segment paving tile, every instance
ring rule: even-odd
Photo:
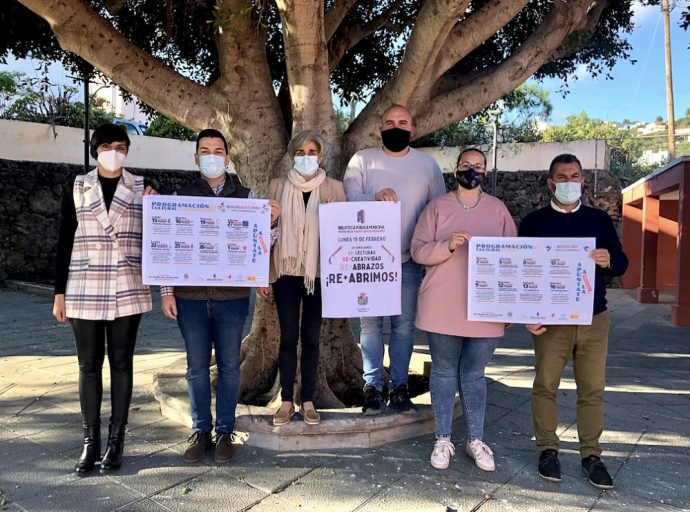
[[[315,453],[290,452],[281,453],[265,450],[250,449],[252,447],[245,447],[244,456],[231,462],[223,470],[239,480],[267,493],[272,493],[290,482],[296,481],[315,469],[328,464],[337,464],[341,461],[335,457],[329,457]]]
[[[439,471],[430,467],[413,474],[409,474],[396,481],[376,495],[362,506],[358,511],[407,510],[444,510],[440,507],[453,510],[470,510],[483,501],[485,496],[497,489],[498,485],[494,484],[463,474],[451,471]]]
[[[172,511],[186,511],[195,510],[207,512],[235,510],[241,510],[265,498],[268,494],[241,482],[224,471],[218,470],[213,470],[187,482],[173,487],[151,497],[152,501]]]
[[[22,501],[20,505],[33,512],[65,512],[69,511],[82,512],[87,510],[91,512],[115,510],[127,504],[143,498],[143,495],[127,488],[106,476],[95,474],[95,475],[78,479],[70,482],[65,485],[45,486],[43,491],[31,498]]]
[[[59,406],[53,406],[33,412],[31,408],[26,410],[18,416],[13,416],[3,420],[3,426],[22,436],[28,436],[53,429],[68,428],[77,428],[81,423],[80,417]]]
[[[643,498],[660,502],[682,508],[690,508],[690,485],[686,476],[680,477],[673,476],[666,473],[659,473],[633,463],[625,466],[616,479],[615,484],[617,490]]]
[[[53,455],[53,452],[47,448],[22,437],[12,439],[0,444],[0,474],[9,468],[14,468],[26,465],[37,459],[48,456]]]
[[[511,510],[535,512],[565,512],[588,511],[599,497],[600,492],[589,484],[584,479],[566,478],[560,483],[547,482],[539,477],[536,470],[519,472],[508,484],[498,489],[481,507],[480,511],[502,511]]]
[[[45,488],[60,487],[80,478],[73,473],[74,461],[68,458],[48,452],[43,452],[41,456],[2,468],[2,488],[9,499],[15,502],[24,502],[42,493]]]
[[[168,509],[160,505],[149,499],[141,499],[136,501],[135,501],[116,509],[115,508],[116,512],[168,512]]]
[[[639,512],[679,512],[686,509],[682,509],[659,500],[645,498],[625,492],[618,491],[614,489],[613,491],[607,491],[594,506],[593,511],[619,512],[625,510]]]
[[[150,496],[161,493],[170,488],[184,483],[194,478],[198,478],[207,473],[218,468],[212,467],[186,464],[175,451],[163,450],[148,456],[139,458],[125,457],[121,469],[109,475],[109,478],[130,489],[134,490],[143,495]]]

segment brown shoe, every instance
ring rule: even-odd
[[[279,426],[287,424],[295,413],[295,409],[294,404],[291,404],[289,409],[285,410],[282,406],[275,414],[273,418],[273,422],[274,426]]]
[[[186,463],[195,463],[200,461],[204,457],[206,452],[212,445],[211,432],[195,432],[189,437],[188,442],[192,444],[185,451],[183,458]]]
[[[301,406],[299,411],[303,418],[304,422],[310,425],[318,425],[321,420],[320,415],[312,405],[312,406],[305,409],[304,406]]]
[[[230,462],[233,458],[235,454],[235,450],[232,443],[235,437],[233,433],[221,433],[216,435],[215,444],[216,445],[215,450],[214,459],[216,462],[221,464]]]

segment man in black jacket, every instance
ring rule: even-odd
[[[523,220],[519,229],[519,236],[532,237],[596,237],[596,248],[590,254],[597,266],[595,278],[593,320],[591,325],[526,325],[533,336],[535,351],[535,376],[532,395],[533,424],[537,445],[540,451],[538,470],[540,476],[550,481],[560,482],[562,478],[558,459],[559,441],[556,431],[558,420],[556,395],[564,369],[571,355],[577,391],[577,423],[583,471],[591,484],[598,488],[611,489],[613,485],[612,479],[600,457],[602,452],[599,442],[604,427],[603,398],[610,317],[606,308],[606,276],[622,276],[627,269],[628,264],[612,220],[606,212],[583,205],[580,200],[585,179],[579,160],[573,155],[565,154],[556,157],[552,162],[549,171],[548,186],[553,196],[551,204],[530,214]]]
[[[244,287],[161,286],[161,307],[166,317],[177,320],[184,339],[187,357],[187,376],[193,432],[189,439],[190,445],[184,453],[184,462],[193,463],[200,461],[213,443],[211,436],[212,430],[210,367],[212,350],[215,350],[218,378],[216,405],[216,434],[214,459],[219,463],[229,462],[234,456],[233,439],[234,435],[235,411],[239,396],[240,358],[240,348],[243,329],[248,312],[250,288]],[[180,188],[175,194],[182,196],[199,196],[255,199],[253,192],[233,180],[228,173],[232,167],[227,142],[221,133],[211,128],[200,132],[197,137],[195,160],[200,170],[200,176],[196,181]],[[271,243],[275,240],[277,233],[276,223],[280,212],[280,203],[271,200]]]

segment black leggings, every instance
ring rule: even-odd
[[[77,319],[72,319],[71,323],[74,335],[79,365],[79,393],[83,427],[98,427],[100,423],[100,411],[103,392],[102,369],[105,355],[106,337],[111,379],[111,392],[112,414],[109,422],[114,425],[126,425],[131,400],[133,383],[133,357],[137,333],[142,314],[138,314],[107,321],[100,321]]]
[[[308,294],[304,284],[304,278],[300,276],[282,276],[272,285],[276,302],[280,328],[279,369],[282,401],[293,401],[293,397],[297,366],[297,353],[298,341],[301,341],[301,402],[313,401],[317,381],[319,361],[319,342],[322,319],[321,291],[319,277],[315,281],[314,294]],[[300,305],[302,307],[300,324]]]

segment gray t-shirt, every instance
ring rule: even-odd
[[[446,193],[444,178],[438,164],[431,156],[411,148],[405,156],[393,157],[386,154],[382,148],[369,148],[357,152],[349,162],[343,181],[347,201],[373,201],[376,194],[382,189],[389,188],[395,191],[401,204],[402,229],[401,234],[401,261],[405,262],[410,259],[410,244],[416,223],[425,206],[433,199]]]

